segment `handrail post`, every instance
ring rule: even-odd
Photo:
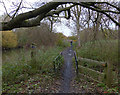
[[[62,56],[62,52],[59,53],[59,55],[53,60],[53,69],[56,72],[56,70],[57,68],[60,68],[60,63],[62,61],[61,55]],[[57,65],[57,67],[56,66]],[[57,62],[56,62],[57,61]],[[57,64],[56,63],[57,63]]]
[[[74,50],[74,54],[76,66],[76,75],[78,75],[78,63],[76,55],[76,52]]]

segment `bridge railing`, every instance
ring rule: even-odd
[[[117,83],[118,81],[116,72],[113,70],[113,64],[109,62],[102,62],[98,61],[85,58],[83,58],[79,57],[78,62],[79,60],[79,66],[78,64],[79,70],[79,72],[89,78],[93,80],[98,82],[102,82],[106,84],[108,87],[112,87],[112,85]],[[81,65],[82,62],[85,62],[86,65],[90,64],[91,66],[91,64],[98,65],[102,66],[103,69],[104,67],[103,72],[97,71],[86,66]]]
[[[61,66],[63,62],[63,57],[61,52],[56,58],[55,56],[55,59],[53,61],[53,70],[56,71],[59,69],[60,69]]]
[[[78,61],[75,50],[74,52],[75,61],[76,69],[76,75],[78,75]]]

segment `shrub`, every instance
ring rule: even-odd
[[[45,48],[37,49],[36,50],[36,63],[34,64],[32,60],[31,62],[31,55],[30,57],[31,51],[31,50],[26,51],[25,49],[21,49],[19,52],[19,53],[15,51],[10,52],[10,55],[7,54],[6,56],[4,53],[3,57],[6,57],[7,57],[5,62],[5,58],[4,58],[2,68],[2,75],[3,81],[3,86],[5,86],[4,84],[14,84],[15,82],[19,82],[23,80],[23,81],[30,77],[30,76],[38,73],[39,74],[46,73],[46,74],[50,72],[52,69],[53,71],[53,60],[59,53],[60,51],[61,53],[62,48],[56,47],[51,47],[46,50]]]
[[[48,31],[50,30],[48,25],[44,23],[42,23],[41,26],[37,27],[24,28],[20,29],[16,29],[15,33],[17,34],[18,38],[18,42],[19,46],[30,46],[31,43],[36,43],[36,44],[38,47],[43,45],[46,46],[54,46],[56,41],[56,37],[55,33]]]
[[[16,34],[12,31],[2,31],[2,47],[5,48],[15,48],[16,47],[18,43],[17,42],[17,38]]]
[[[68,47],[69,45],[67,41],[67,40],[66,36],[61,33],[56,33],[57,38],[56,41],[56,45],[62,47]]]

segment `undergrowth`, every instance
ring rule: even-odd
[[[106,61],[113,62],[115,64],[119,63],[118,62],[118,40],[98,40],[100,41],[90,42],[85,43],[87,44],[81,45],[83,46],[79,49],[77,51],[78,56],[81,56],[82,57],[91,59],[101,61]]]
[[[8,55],[3,54],[4,60],[3,59],[2,70],[2,76],[3,88],[8,85],[16,83],[18,83],[27,79],[31,77],[30,76],[37,74],[42,74],[49,75],[54,74],[50,72],[53,72],[53,60],[59,53],[60,52],[62,51],[62,48],[58,47],[53,47],[46,49],[43,47],[44,48],[33,50],[36,52],[35,56],[36,60],[35,62],[31,61],[31,49],[28,50],[22,49],[18,52],[14,51],[9,52],[12,53],[12,54],[8,56]]]

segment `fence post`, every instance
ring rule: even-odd
[[[33,63],[36,63],[36,52],[37,51],[33,50],[31,52],[31,59]]]
[[[113,65],[110,61],[108,64],[107,62],[106,71],[105,72],[106,78],[105,82],[108,87],[111,88],[112,87],[113,79]]]
[[[36,47],[34,43],[32,43],[31,48],[32,48],[31,55],[31,60],[32,64],[30,65],[35,66],[34,64],[36,64]]]

